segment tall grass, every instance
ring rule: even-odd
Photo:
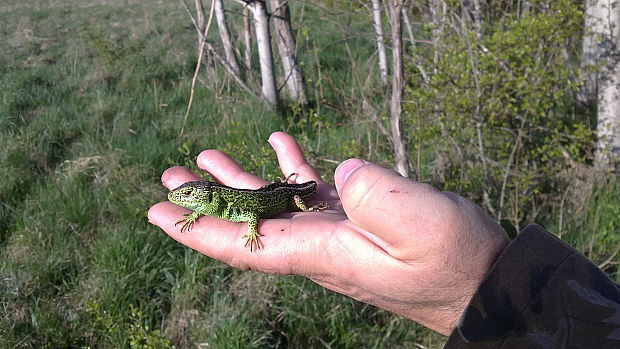
[[[581,185],[568,188],[563,200],[556,204],[553,215],[544,222],[546,228],[553,232],[565,241],[576,248],[589,258],[611,277],[616,283],[620,283],[620,199],[620,178],[612,176],[604,177],[593,183],[580,183]]]
[[[310,118],[293,113],[280,118],[261,103],[237,92],[225,80],[209,81],[210,89],[198,87],[184,137],[178,137],[195,62],[195,34],[177,0],[150,2],[110,0],[94,1],[51,1],[35,5],[7,1],[0,9],[0,33],[0,78],[0,347],[193,347],[236,348],[292,347],[315,348],[386,348],[440,347],[445,339],[412,322],[326,290],[300,277],[275,277],[252,272],[240,272],[183,247],[146,222],[146,209],[167,195],[159,182],[160,173],[171,165],[195,166],[194,158],[202,149],[219,148],[231,154],[248,169],[266,178],[278,176],[275,157],[265,142],[272,130],[289,130],[301,140],[313,164],[324,171],[327,180],[336,163],[354,154],[388,164],[387,145],[332,100],[342,98],[354,103],[360,86],[368,83],[355,73],[372,67],[366,60],[374,48],[363,38],[354,38],[344,45],[334,33],[346,26],[363,26],[364,21],[344,23],[335,15],[327,21],[307,15],[303,30],[318,35],[300,37],[306,70],[314,96],[320,97]],[[570,215],[568,206],[559,206],[547,225],[552,228],[560,211],[570,217],[559,230],[574,244],[591,252],[601,263],[613,253],[614,233],[618,231],[618,184],[608,183],[595,188],[584,214]],[[616,266],[609,262],[606,269],[617,278]],[[325,125],[319,138],[314,126]],[[350,58],[359,59],[354,70]],[[320,69],[324,80],[316,78]]]
[[[40,5],[6,4],[0,13],[3,30],[0,45],[10,48],[0,53],[0,133],[1,165],[0,172],[0,240],[2,251],[0,258],[0,347],[185,347],[208,346],[217,348],[406,346],[439,344],[443,339],[409,321],[322,289],[302,278],[269,276],[236,271],[179,245],[146,222],[145,212],[150,205],[166,197],[158,177],[170,165],[193,165],[194,158],[201,149],[218,148],[229,152],[249,169],[267,178],[278,175],[275,158],[265,143],[270,132],[280,129],[296,132],[309,149],[312,161],[319,167],[332,171],[335,165],[320,159],[341,160],[347,155],[336,153],[338,141],[349,133],[345,128],[323,133],[321,141],[312,136],[302,118],[279,118],[261,104],[239,93],[225,94],[199,87],[184,139],[178,137],[194,65],[194,33],[177,1],[141,2],[50,2]],[[325,74],[346,74],[346,62],[334,55],[321,56]],[[326,109],[321,117],[336,121],[337,115]]]

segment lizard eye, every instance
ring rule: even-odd
[[[184,196],[189,196],[193,193],[194,189],[189,187],[185,187],[187,188],[183,188],[180,190],[180,194]]]

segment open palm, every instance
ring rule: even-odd
[[[243,237],[247,231],[247,225],[205,216],[200,218],[190,232],[182,233],[176,223],[188,210],[166,202],[154,205],[149,212],[149,220],[161,228],[174,239],[204,254],[237,268],[276,274],[292,274],[305,276],[327,288],[413,319],[443,334],[449,334],[486,272],[509,241],[504,231],[471,202],[457,195],[439,191],[430,186],[412,181],[392,171],[355,159],[343,162],[336,171],[336,188],[321,180],[316,170],[309,165],[296,141],[285,133],[274,133],[269,140],[276,152],[284,176],[296,173],[292,181],[298,183],[314,180],[318,183],[317,193],[310,203],[327,202],[332,209],[326,211],[285,213],[275,218],[261,219],[259,227],[263,249],[252,252],[244,246]],[[236,188],[257,189],[267,181],[245,171],[231,158],[217,150],[206,150],[198,156],[198,165],[220,183]],[[162,183],[170,190],[188,181],[200,180],[199,176],[185,167],[173,167],[162,175]]]

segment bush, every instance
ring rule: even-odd
[[[462,8],[451,7],[446,18],[459,18],[443,28],[439,45],[431,52],[415,51],[420,63],[410,66],[409,101],[406,110],[415,117],[407,120],[412,144],[419,144],[418,151],[430,152],[435,160],[430,165],[434,181],[444,188],[468,195],[475,202],[484,203],[484,208],[493,216],[518,231],[523,225],[549,212],[550,203],[556,201],[573,174],[565,169],[573,163],[587,163],[591,152],[592,135],[588,113],[576,113],[572,94],[577,87],[574,81],[575,74],[564,53],[581,30],[582,10],[571,0],[555,1],[534,1],[529,13],[509,12],[488,20],[488,25],[479,32],[474,29]],[[434,31],[430,26],[426,33],[431,39]]]

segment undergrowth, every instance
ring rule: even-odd
[[[168,348],[172,347],[257,348],[271,347],[338,348],[388,348],[440,347],[446,339],[413,322],[334,293],[298,277],[278,277],[238,271],[179,245],[146,221],[146,209],[166,196],[158,177],[169,166],[183,165],[196,169],[195,157],[202,149],[223,149],[249,170],[267,179],[279,177],[275,156],[265,141],[271,132],[282,129],[298,137],[310,160],[329,181],[337,163],[355,155],[390,166],[390,144],[360,115],[358,94],[368,82],[360,71],[373,71],[366,58],[375,50],[364,37],[351,37],[344,46],[338,32],[363,28],[367,19],[342,21],[337,13],[323,21],[310,12],[318,10],[309,6],[299,39],[304,65],[314,101],[306,112],[291,104],[284,116],[276,115],[260,102],[230,87],[226,79],[209,81],[211,88],[198,87],[183,138],[179,136],[195,62],[195,34],[177,1],[138,2],[52,1],[37,6],[8,1],[0,10],[1,34],[0,70],[0,281],[0,347]],[[620,183],[609,179],[592,186],[575,186],[582,200],[561,200],[552,205],[553,212],[541,223],[583,251],[618,281],[617,262],[613,257],[618,245]],[[430,175],[433,161],[431,151],[422,157],[423,167]],[[368,98],[382,98],[382,91],[372,91]],[[356,69],[350,65],[350,58],[359,60]]]

